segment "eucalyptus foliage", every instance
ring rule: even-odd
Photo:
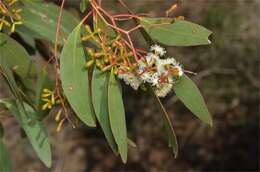
[[[60,7],[52,3],[47,3],[43,1],[21,0],[17,1],[9,0],[0,0],[0,72],[14,95],[9,98],[0,100],[1,107],[7,109],[18,122],[25,133],[39,159],[48,167],[51,167],[51,148],[46,129],[42,122],[49,114],[51,110],[55,107],[57,126],[57,131],[61,130],[66,121],[74,127],[79,120],[89,127],[95,127],[99,124],[109,145],[115,154],[119,154],[123,162],[127,162],[129,139],[127,135],[127,129],[121,84],[128,84],[135,90],[140,89],[151,94],[162,118],[168,143],[176,158],[178,153],[178,145],[177,140],[170,117],[167,113],[160,99],[170,92],[175,92],[176,95],[191,112],[203,122],[212,126],[213,122],[210,113],[202,96],[197,86],[187,75],[192,72],[188,71],[173,58],[167,58],[164,46],[194,46],[210,44],[209,37],[212,32],[200,25],[185,20],[181,17],[172,18],[168,17],[162,18],[141,17],[134,14],[127,8],[129,15],[111,15],[95,0],[82,0],[78,10],[85,14],[82,19],[63,8],[63,2]],[[34,49],[36,49],[35,40],[45,40],[54,46],[53,56],[43,65],[38,64],[19,42],[13,37],[14,33],[18,34],[24,41]],[[3,141],[4,131],[0,122],[0,171],[11,171],[11,163],[9,155]],[[150,47],[150,50],[141,50],[136,48],[131,39],[130,32],[140,31]],[[118,20],[125,21],[133,20],[137,27],[127,30],[116,25]],[[47,72],[46,66],[52,67],[56,73]],[[91,11],[85,11],[89,5]],[[92,21],[90,26],[86,21]],[[124,3],[120,1],[121,5],[125,7]],[[55,79],[51,77],[54,73]]]

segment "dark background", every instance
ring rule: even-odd
[[[154,172],[167,171],[259,171],[259,46],[259,0],[182,0],[178,1],[166,0],[126,0],[125,2],[137,13],[147,13],[151,16],[164,16],[167,9],[174,3],[178,3],[178,9],[172,16],[183,15],[188,20],[202,25],[213,31],[212,44],[208,46],[190,47],[183,48],[179,47],[167,47],[168,54],[179,60],[185,68],[198,73],[193,79],[198,85],[214,118],[214,124],[213,128],[206,126],[191,114],[172,94],[162,100],[172,120],[179,142],[179,156],[175,160],[165,141],[162,121],[151,98],[146,94],[140,91],[134,91],[128,87],[124,87],[124,98],[127,117],[128,135],[137,144],[137,148],[129,148],[129,159],[126,165],[122,163],[119,157],[114,155],[107,144],[101,131],[96,129],[90,129],[82,125],[74,130],[70,125],[66,125],[59,134],[55,132],[56,124],[52,113],[45,122],[51,137],[54,163],[52,168],[48,169],[38,160],[28,142],[20,137],[20,130],[14,119],[7,119],[3,122],[6,129],[5,141],[11,153],[14,168],[16,172],[31,171],[63,171],[67,172],[80,171],[150,171]],[[113,13],[120,11],[118,7],[112,0],[104,0],[104,7],[108,9]],[[137,33],[134,40],[138,46],[145,48],[147,46]],[[5,85],[0,80],[0,97],[8,95]],[[67,7],[76,2],[71,0]]]

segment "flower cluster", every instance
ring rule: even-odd
[[[43,89],[41,96],[42,99],[41,99],[44,103],[41,108],[42,108],[42,110],[50,109],[56,104],[60,104],[61,100],[57,97],[55,97],[54,91],[48,90],[50,89],[44,88],[46,89]]]
[[[103,31],[100,29],[96,29],[96,31],[91,31],[90,26],[85,26],[87,34],[85,36],[81,37],[82,42],[89,41],[92,45],[96,46],[96,48],[92,48],[88,46],[86,48],[87,54],[88,52],[88,57],[89,57],[85,65],[86,69],[94,65],[103,72],[109,71],[113,70],[116,75],[118,68],[124,66],[125,69],[129,70],[133,68],[134,68],[133,62],[132,61],[133,56],[132,52],[129,52],[129,47],[127,46],[125,41],[121,35],[113,36],[108,35],[105,31],[107,30],[105,28]]]
[[[150,47],[150,51],[144,58],[139,60],[135,71],[128,71],[123,69],[123,67],[119,68],[118,73],[118,78],[122,79],[126,84],[130,85],[133,89],[137,90],[141,84],[145,84],[145,83],[149,84],[155,88],[155,91],[158,97],[164,97],[171,91],[174,84],[183,74],[184,73],[182,68],[180,64],[173,58],[167,58],[163,59],[162,57],[164,57],[166,53],[165,49],[164,48],[159,46],[160,45],[154,45]]]
[[[148,84],[153,87],[158,97],[164,97],[171,91],[174,84],[183,74],[183,70],[181,65],[173,58],[165,58],[166,52],[164,48],[156,44],[151,46],[149,53],[144,53],[144,51],[139,51],[139,49],[131,49],[123,38],[123,37],[119,35],[111,39],[105,32],[104,34],[100,28],[95,31],[91,31],[91,29],[86,26],[87,35],[81,38],[82,41],[92,41],[93,44],[97,45],[97,49],[86,47],[86,50],[90,58],[88,60],[85,65],[86,69],[94,65],[102,71],[104,72],[109,71],[113,71],[115,75],[129,85],[136,91],[142,84],[144,86]]]
[[[16,25],[21,25],[22,23],[22,19],[20,14],[22,10],[23,9],[17,8],[17,4],[18,0],[2,0],[4,1],[0,1],[0,31],[1,31],[6,28],[10,28],[10,32],[12,33],[15,31]]]
[[[64,99],[59,97],[60,96],[55,96],[55,92],[46,88],[45,88],[42,90],[41,99],[44,103],[41,107],[42,110],[46,110],[49,109],[49,110],[53,108],[53,106],[60,104],[63,102],[64,104]],[[60,131],[64,123],[67,118],[62,117],[64,110],[63,108],[60,108],[57,112],[55,116],[55,120],[58,124],[56,130],[58,132]]]

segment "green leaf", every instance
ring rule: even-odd
[[[109,74],[105,73],[100,70],[95,66],[93,73],[92,82],[92,100],[94,108],[95,113],[98,120],[107,140],[109,144],[113,151],[113,152],[117,152],[117,146],[114,139],[110,125],[109,119],[108,108],[108,86]]]
[[[35,65],[29,55],[23,47],[13,39],[7,35],[2,33],[0,33],[0,58],[5,59],[5,61],[10,68],[14,71],[16,72],[16,74],[23,78],[30,77],[34,77],[36,74],[36,70]]]
[[[177,96],[191,112],[204,122],[212,126],[213,124],[212,118],[203,98],[199,90],[192,80],[185,75],[180,79],[180,81],[174,86],[174,90]]]
[[[0,171],[3,172],[10,172],[12,171],[11,164],[11,159],[9,154],[4,144],[0,138]]]
[[[86,11],[84,10],[86,10],[89,3],[89,0],[81,0],[80,5],[80,10],[82,13]]]
[[[162,116],[164,122],[165,130],[166,128],[166,133],[168,137],[168,144],[170,148],[171,146],[175,157],[176,158],[178,154],[178,145],[176,136],[172,126],[170,118],[168,114],[164,108],[159,98],[155,93],[153,89],[151,87],[151,92],[154,99],[157,105],[159,111]]]
[[[20,28],[19,26],[16,30],[17,33],[21,36],[24,41],[32,47],[35,48],[36,44],[35,43],[35,39],[37,38],[41,38],[43,37],[29,28],[27,27],[23,27],[23,26],[22,24]]]
[[[48,77],[46,70],[43,69],[39,74],[38,78],[37,79],[36,90],[35,103],[37,111],[37,115],[38,119],[42,119],[47,116],[50,110],[49,109],[43,110],[42,111],[42,107],[45,103],[46,102],[42,101],[42,97],[41,96],[43,89],[53,90],[54,86],[54,82]]]
[[[71,106],[75,112],[83,122],[90,126],[95,127],[95,120],[94,115],[91,109],[91,100],[89,92],[89,87],[88,70],[84,69],[85,61],[85,55],[83,47],[81,45],[80,35],[81,23],[73,31],[69,36],[67,42],[66,42],[62,51],[60,59],[61,69],[61,80],[63,89],[66,96]]]
[[[14,75],[15,77],[15,82],[16,82],[18,87],[18,91],[19,91],[21,95],[23,100],[27,102],[29,104],[33,106],[33,101],[35,97],[35,84],[33,79],[25,78],[21,78],[20,76]]]
[[[108,90],[108,100],[109,118],[112,131],[113,134],[118,147],[119,152],[124,163],[126,163],[127,159],[128,145],[127,131],[126,127],[125,114],[124,106],[122,96],[120,83],[117,81],[112,71],[110,76]]]
[[[12,93],[13,93],[14,97],[18,99],[21,103],[22,101],[22,100],[19,89],[16,83],[12,72],[9,68],[5,61],[7,59],[2,58],[1,54],[3,53],[1,51],[0,54],[0,69],[1,73],[9,86]]]
[[[29,105],[25,104],[24,105],[24,109],[21,105],[20,102],[13,100],[0,100],[0,104],[2,104],[8,109],[9,109],[14,116],[18,121],[21,126],[24,130],[29,140],[38,156],[44,163],[47,167],[51,167],[51,151],[50,144],[49,142],[47,133],[42,124],[34,118],[36,116],[35,112]]]
[[[4,78],[9,86],[11,91],[12,91],[13,95],[21,102],[24,100],[27,102],[31,103],[30,96],[25,94],[23,89],[27,86],[24,85],[23,85],[25,82],[28,87],[29,86],[28,82],[32,82],[32,81],[26,78],[21,78],[21,76],[17,74],[18,76],[18,78],[17,78],[20,82],[17,84],[12,72],[9,68],[10,68],[10,64],[6,63],[7,60],[8,62],[8,58],[4,58],[9,56],[3,56],[3,52],[1,50],[0,52],[0,67],[1,73],[4,77]],[[31,89],[30,91],[29,89],[27,93],[30,93]],[[17,86],[20,84],[21,88]],[[32,85],[31,83],[30,87],[30,89]]]
[[[0,104],[2,104],[11,111],[22,127],[26,133],[34,149],[38,156],[44,163],[47,167],[51,167],[51,154],[50,145],[47,136],[47,134],[40,122],[36,120],[35,115],[36,117],[36,115],[32,108],[28,105],[23,103],[21,97],[21,95],[18,89],[17,85],[11,72],[5,62],[5,59],[1,58],[0,59],[0,68],[2,73],[10,87],[12,92],[13,92],[14,96],[17,100],[16,101],[12,100],[0,100]]]
[[[140,23],[151,37],[153,39],[163,44],[170,46],[187,46],[206,45],[211,43],[208,38],[212,32],[205,28],[197,24],[192,23],[184,20],[177,20],[166,18],[140,18]]]
[[[23,23],[23,27],[25,27],[37,34],[37,35],[33,34],[35,36],[40,35],[42,37],[39,38],[44,38],[54,43],[55,42],[55,38],[56,26],[59,14],[59,7],[51,3],[45,3],[37,2],[30,0],[22,0],[25,6],[23,9],[24,9],[22,13]],[[78,19],[65,10],[64,9],[62,16],[60,33],[66,38],[77,25],[78,25],[79,21]],[[62,36],[59,36],[58,44],[62,44]]]

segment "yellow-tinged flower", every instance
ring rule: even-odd
[[[55,96],[55,95],[54,91],[52,91],[46,88],[45,88],[42,90],[41,99],[44,103],[45,102],[42,106],[42,108],[41,106],[42,110],[50,109],[55,105],[60,104],[63,100],[60,98]]]
[[[9,0],[8,5],[9,6],[11,6],[19,0]]]
[[[4,17],[0,18],[0,32],[3,28],[5,24],[8,28],[9,27],[11,26],[9,22],[6,20],[4,19],[7,17],[3,16]]]
[[[47,102],[42,106],[42,110],[51,109],[53,105],[49,102]]]
[[[60,109],[55,116],[55,120],[56,122],[60,121],[60,118],[62,113],[62,109]]]
[[[46,103],[42,105],[42,110],[50,109],[56,104],[55,101],[55,97],[54,92],[50,90],[45,88],[44,90],[43,88],[43,91],[41,95],[41,100],[44,102]]]
[[[64,122],[65,122],[65,118],[61,120],[58,124],[57,129],[56,127],[56,132],[60,132],[61,128],[62,127]]]
[[[0,1],[0,31],[4,29],[5,27],[10,28],[10,32],[12,33],[15,32],[16,26],[19,25],[23,24],[21,15],[20,14],[22,10],[23,9],[18,8],[18,4],[16,5],[15,3],[19,1],[17,0],[2,0],[4,1]]]

